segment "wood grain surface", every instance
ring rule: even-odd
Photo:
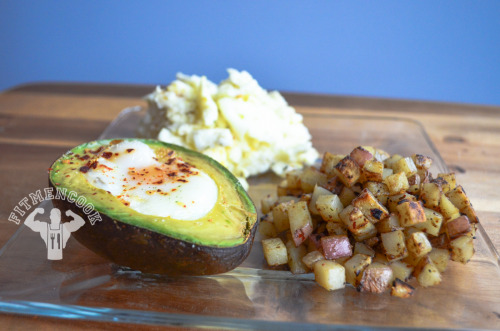
[[[1,188],[0,211],[0,247],[17,231],[18,225],[8,221],[8,215],[20,200],[28,193],[47,186],[47,169],[54,160],[71,147],[96,138],[121,110],[127,107],[146,104],[141,98],[153,90],[153,86],[45,83],[24,85],[0,94],[0,178]],[[326,113],[407,118],[421,122],[448,166],[457,173],[458,181],[463,184],[477,211],[481,223],[498,251],[500,244],[500,107],[496,107],[415,101],[287,93],[282,93],[289,103],[302,113]],[[77,323],[46,318],[42,319],[2,314],[0,318],[2,329],[24,329],[32,327],[43,330],[66,329],[70,326],[84,330],[95,328],[93,323]],[[106,324],[99,328],[113,329],[121,326]]]

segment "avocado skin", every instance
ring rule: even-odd
[[[114,219],[104,214],[100,214],[103,220],[92,225],[87,220],[85,225],[71,235],[83,245],[99,255],[119,265],[124,266],[147,273],[164,274],[173,276],[182,275],[208,275],[222,273],[232,270],[242,263],[250,253],[258,224],[255,222],[245,242],[239,245],[230,247],[216,247],[200,245],[177,239],[142,228],[127,224]],[[86,216],[81,208],[66,200],[57,200],[53,200],[54,206],[62,211],[62,222],[68,222],[73,220],[66,216],[64,211],[70,209],[86,220]],[[55,190],[56,188],[49,179],[49,186]]]

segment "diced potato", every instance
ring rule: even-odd
[[[337,195],[332,194],[328,195],[320,195],[316,201],[316,207],[323,220],[330,222],[341,222],[339,214],[344,208],[341,201]]]
[[[389,191],[387,187],[384,183],[380,182],[369,181],[364,184],[365,188],[369,190],[378,201],[385,206],[387,203],[388,198],[389,194]]]
[[[277,189],[277,193],[278,197],[285,196],[298,196],[303,193],[302,189],[300,188],[293,188],[288,186],[288,182],[285,178],[278,186]]]
[[[293,274],[302,274],[308,272],[308,267],[303,263],[302,258],[307,254],[307,250],[305,246],[301,245],[297,247],[295,246],[294,242],[290,240],[286,243],[286,247],[288,256],[288,263],[290,270]]]
[[[446,233],[441,233],[436,237],[432,237],[432,236],[428,238],[431,243],[432,247],[437,248],[443,248],[447,249],[449,246],[449,239]]]
[[[375,159],[376,159],[379,161],[383,162],[390,157],[390,154],[382,149],[374,148],[375,152],[371,154],[374,154]],[[363,148],[367,149],[366,146]]]
[[[414,274],[419,284],[424,287],[428,287],[436,285],[440,283],[442,279],[440,273],[437,268],[429,257],[425,255],[420,261],[414,270]]]
[[[456,178],[455,173],[451,172],[452,173],[440,173],[438,174],[438,178],[442,178],[447,183],[443,185],[442,186],[442,192],[445,194],[450,191],[456,188]]]
[[[320,186],[324,186],[327,182],[327,178],[326,174],[322,173],[317,169],[313,167],[305,168],[300,175],[300,180],[301,188],[305,193],[309,193],[313,192],[314,188],[316,185]]]
[[[337,164],[334,169],[335,174],[347,187],[351,187],[359,180],[360,176],[360,168],[354,160],[348,156],[347,156]]]
[[[451,250],[451,260],[465,264],[470,260],[474,253],[474,247],[473,238],[465,235],[457,238],[451,241],[450,241],[449,245]]]
[[[268,265],[273,266],[283,265],[288,263],[288,258],[286,246],[280,238],[271,238],[262,240],[263,252]]]
[[[325,261],[320,261],[314,264],[314,273],[316,282],[321,286],[326,289],[330,291],[344,288],[346,280],[345,277],[345,268],[340,264],[333,261],[323,260]]]
[[[420,194],[420,190],[421,186],[420,187],[421,181],[420,177],[417,173],[414,174],[408,177],[409,189],[408,188],[407,192],[413,195],[417,196]]]
[[[383,169],[382,178],[384,182],[385,180],[388,176],[395,174],[394,173],[394,172],[392,168],[385,168]]]
[[[339,195],[339,199],[341,200],[343,206],[348,206],[356,196],[353,190],[350,188],[344,186],[341,191]]]
[[[384,254],[378,252],[377,251],[375,255],[372,259],[372,262],[375,262],[387,265],[389,264],[389,262]]]
[[[421,223],[414,224],[413,227],[418,230],[434,236],[438,236],[440,232],[441,226],[442,228],[443,216],[439,213],[431,209],[423,207],[426,220],[425,222]]]
[[[277,200],[276,198],[270,195],[267,195],[266,197],[261,200],[261,209],[263,214],[266,214],[270,212]]]
[[[384,179],[384,183],[386,184],[391,195],[404,193],[409,188],[409,184],[406,176],[404,172],[399,172],[389,176]]]
[[[418,258],[424,256],[432,250],[432,247],[424,232],[418,231],[414,232],[407,236],[406,241],[406,246],[410,254]]]
[[[266,220],[261,220],[259,224],[259,232],[263,237],[272,238],[277,236],[277,232],[274,226],[273,222]]]
[[[399,260],[406,257],[408,254],[405,243],[405,239],[404,234],[402,230],[395,230],[397,231],[382,233],[381,238],[383,246],[384,247],[386,256],[389,261]]]
[[[422,206],[419,202],[411,201],[402,201],[395,207],[399,215],[399,222],[401,226],[406,227],[412,226],[416,224],[426,222],[426,218],[424,210]]]
[[[381,293],[385,291],[390,285],[393,275],[392,269],[388,266],[384,264],[373,262],[363,271],[363,275],[360,282],[359,289],[363,292]]]
[[[331,222],[327,222],[326,225],[326,227],[328,234],[333,235],[347,235],[347,229],[343,223]]]
[[[329,260],[332,260],[344,257],[348,257],[352,256],[352,247],[349,241],[349,238],[345,235],[333,235],[331,236],[326,236],[322,237],[320,241],[323,252],[324,257]]]
[[[397,173],[401,172],[405,173],[406,177],[409,177],[413,175],[417,174],[417,169],[413,160],[409,157],[404,157],[393,163],[392,168],[395,173]]]
[[[389,265],[393,271],[393,275],[395,279],[399,279],[405,281],[409,280],[411,276],[414,269],[414,266],[411,265],[399,260],[395,260],[397,261],[392,261]]]
[[[287,182],[287,186],[288,188],[301,189],[301,185],[300,176],[302,171],[300,170],[293,170],[286,173],[285,178]]]
[[[437,248],[433,248],[429,254],[428,255],[440,273],[444,272],[446,269],[450,260],[450,253],[448,249]]]
[[[453,189],[446,194],[450,201],[463,213],[467,215],[471,223],[477,223],[478,221],[477,216],[474,210],[470,201],[461,185],[458,185]]]
[[[407,283],[406,283],[401,280],[396,278],[391,289],[391,295],[394,296],[402,298],[407,298],[413,295],[415,290],[412,286]]]
[[[360,242],[356,242],[354,246],[354,250],[353,254],[361,254],[369,256],[373,258],[374,256],[375,258],[375,251],[369,246],[365,244]]]
[[[384,164],[386,168],[390,168],[392,169],[393,164],[399,160],[403,158],[404,157],[398,154],[393,154],[388,158],[384,160]]]
[[[368,220],[358,208],[349,205],[340,213],[340,217],[349,230],[354,236],[357,241],[362,241],[369,238],[373,237],[377,234],[375,226]]]
[[[319,213],[316,206],[317,201],[320,196],[331,195],[333,195],[330,191],[320,186],[315,185],[309,204],[309,209],[310,213],[314,215],[318,215]]]
[[[411,156],[417,169],[422,169],[426,170],[430,169],[430,168],[432,164],[432,159],[429,157],[419,154],[415,154]]]
[[[438,209],[441,199],[442,192],[441,187],[438,183],[434,182],[424,183],[421,186],[419,198],[423,203],[425,207],[433,209]]]
[[[455,207],[447,197],[443,194],[440,201],[438,209],[441,214],[443,215],[443,219],[445,220],[449,220],[454,219],[460,216],[460,214],[459,209]]]
[[[391,213],[388,218],[386,218],[383,220],[377,223],[376,226],[377,230],[379,233],[390,232],[401,229],[401,228],[397,214]]]
[[[320,169],[321,172],[325,173],[329,177],[330,177],[334,176],[334,172],[333,170],[340,160],[342,160],[345,156],[346,155],[334,154],[327,152],[325,152],[323,156],[322,163]]]
[[[367,181],[382,182],[383,178],[383,171],[384,167],[383,163],[377,160],[373,159],[366,161],[363,167],[362,168],[362,175],[363,181]]]
[[[361,146],[357,146],[349,155],[352,160],[361,168],[364,166],[366,162],[374,158],[373,153]]]
[[[296,246],[301,245],[309,236],[313,230],[313,226],[311,216],[308,209],[307,203],[304,201],[300,201],[293,204],[288,210],[288,214],[290,226],[290,230],[292,234],[293,240]]]
[[[417,201],[417,199],[413,195],[406,193],[402,193],[404,194],[393,195],[389,196],[387,202],[387,206],[388,210],[392,213],[397,213],[397,208],[396,210],[397,205],[405,201]]]
[[[359,209],[369,221],[375,224],[379,221],[388,217],[389,213],[387,209],[377,200],[369,190],[365,188],[359,195],[350,203],[355,207]]]
[[[315,263],[319,261],[325,260],[325,259],[322,253],[316,250],[315,250],[308,253],[304,256],[303,255],[302,261],[308,268],[312,270],[314,266]]]
[[[346,277],[346,281],[356,288],[359,286],[363,273],[364,269],[370,265],[372,261],[372,257],[362,254],[357,254],[353,256],[348,260],[344,264]]]
[[[364,242],[363,243],[369,247],[373,247],[379,243],[380,243],[380,239],[377,237],[371,237],[371,238],[364,240]]]
[[[450,239],[454,239],[460,236],[468,234],[471,230],[471,225],[467,216],[464,215],[449,221],[445,224],[445,231]]]
[[[293,200],[288,202],[284,202],[277,205],[272,209],[273,221],[277,232],[279,233],[286,230],[290,228],[289,218],[288,213],[288,209],[294,204]]]
[[[325,183],[322,187],[328,190],[332,193],[337,195],[341,192],[344,185],[338,178],[337,176],[332,176],[334,177],[329,177],[326,184]]]

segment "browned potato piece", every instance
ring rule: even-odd
[[[266,197],[261,200],[261,209],[263,214],[266,214],[270,212],[277,200],[276,198],[270,195],[267,195]]]
[[[396,210],[397,205],[404,201],[417,201],[416,197],[412,195],[407,193],[402,193],[404,194],[393,195],[389,196],[387,202],[387,206],[388,210],[392,213],[397,213],[397,208]]]
[[[376,252],[369,246],[361,242],[356,242],[354,246],[354,250],[353,254],[360,254],[367,255],[373,258],[374,257],[375,257]]]
[[[344,288],[345,286],[345,268],[340,264],[333,261],[323,260],[324,261],[319,261],[314,264],[314,269],[315,279],[318,284],[329,291]]]
[[[377,231],[380,233],[389,232],[402,229],[399,222],[399,218],[396,214],[392,213],[391,213],[388,218],[385,219],[381,221],[376,224]]]
[[[333,170],[340,160],[344,158],[345,156],[346,155],[334,154],[327,152],[325,152],[323,156],[322,163],[320,167],[320,171],[324,173],[329,177],[331,177],[335,175]]]
[[[449,191],[446,195],[453,204],[463,213],[467,215],[471,223],[478,223],[477,215],[476,214],[469,199],[466,194],[462,186],[458,184],[453,190]]]
[[[362,254],[356,254],[347,261],[344,264],[346,276],[346,281],[356,288],[360,283],[363,273],[364,269],[370,265],[372,261],[372,257]]]
[[[460,214],[459,209],[455,207],[449,199],[444,194],[441,196],[441,200],[438,208],[440,213],[443,215],[443,219],[445,220],[449,220],[454,219],[460,216]]]
[[[360,194],[359,196],[354,199],[351,203],[352,205],[360,210],[370,222],[374,223],[374,224],[383,219],[388,218],[389,214],[388,210],[377,200],[369,190],[365,188]]]
[[[415,289],[410,285],[397,278],[396,278],[391,289],[391,295],[394,296],[402,298],[407,298],[413,295]]]
[[[342,222],[340,218],[339,214],[344,208],[338,196],[333,194],[325,195],[319,196],[316,202],[316,207],[323,220],[330,222]]]
[[[354,236],[357,241],[362,241],[369,238],[373,237],[377,234],[375,226],[368,220],[358,208],[349,205],[340,213],[340,217],[349,230]]]
[[[277,205],[272,209],[273,221],[277,232],[279,233],[286,230],[290,228],[289,218],[288,215],[288,209],[292,206],[294,202],[292,201],[288,201],[290,202],[284,202]]]
[[[327,222],[326,225],[326,229],[329,235],[346,235],[348,234],[347,229],[343,223],[331,222]]]
[[[304,193],[309,193],[313,192],[314,188],[316,185],[320,186],[324,186],[327,182],[327,178],[326,174],[322,173],[317,169],[313,167],[305,168],[300,175],[300,187]]]
[[[445,230],[447,234],[450,239],[454,239],[460,236],[465,235],[471,231],[471,225],[467,216],[464,215],[449,221],[445,224]]]
[[[422,206],[419,202],[409,201],[403,201],[397,205],[396,209],[399,215],[399,222],[401,226],[406,227],[412,226],[416,224],[426,222],[426,218],[424,210]]]
[[[343,205],[344,206],[348,206],[356,196],[356,195],[353,190],[345,186],[344,186],[341,191],[339,195],[339,198]]]
[[[309,269],[313,269],[315,263],[319,261],[325,260],[325,258],[322,253],[316,250],[315,250],[308,253],[304,256],[302,257],[302,261]]]
[[[264,256],[269,266],[276,266],[280,265],[287,264],[288,260],[287,250],[285,245],[280,238],[271,238],[262,240],[262,244],[263,248]]]
[[[311,216],[307,207],[307,202],[303,201],[298,202],[293,204],[288,210],[288,214],[290,226],[290,230],[292,234],[293,240],[296,246],[301,245],[309,236],[313,231],[313,226]]]
[[[431,252],[428,255],[438,270],[441,273],[445,271],[450,260],[450,253],[448,249],[437,248],[433,248]]]
[[[409,188],[409,184],[406,176],[404,172],[398,172],[400,173],[395,173],[389,176],[388,176],[384,179],[384,183],[386,184],[391,195],[400,194],[404,193]]]
[[[362,175],[363,181],[367,181],[382,182],[383,178],[383,171],[384,167],[383,163],[377,160],[373,159],[365,162],[364,166],[362,168]]]
[[[438,209],[441,199],[442,192],[441,187],[438,183],[434,182],[424,183],[421,186],[419,198],[423,203],[425,207],[433,209]]]
[[[334,171],[335,173],[342,182],[342,183],[348,187],[352,187],[360,178],[360,170],[358,165],[353,159],[347,156],[343,159],[335,166]]]
[[[381,293],[385,291],[390,285],[393,275],[392,269],[388,266],[384,264],[374,262],[364,269],[363,275],[361,279],[359,287],[360,291],[364,292]]]
[[[402,230],[395,230],[397,231],[382,233],[381,238],[383,246],[385,250],[385,254],[389,262],[390,261],[399,260],[406,257],[408,253],[405,243],[405,239],[404,234]]]
[[[349,241],[349,238],[345,235],[334,235],[330,236],[325,236],[320,239],[324,257],[329,260],[333,260],[339,258],[352,256],[352,247]]]
[[[384,160],[384,164],[386,168],[388,168],[392,169],[393,164],[399,160],[403,158],[404,157],[398,154],[394,154]]]
[[[445,194],[450,191],[456,188],[456,178],[455,173],[451,172],[452,173],[440,173],[438,174],[438,178],[442,178],[446,183],[443,185],[442,186],[442,192]]]
[[[416,165],[417,169],[422,169],[426,170],[430,169],[430,168],[432,164],[432,159],[429,157],[419,154],[415,154],[411,156],[413,160],[415,165]]]
[[[278,197],[285,196],[298,196],[303,193],[302,189],[301,188],[297,188],[289,187],[288,181],[285,179],[278,185],[277,189],[277,193]]]
[[[425,255],[420,261],[417,265],[414,270],[414,274],[418,282],[421,286],[426,287],[433,286],[438,284],[442,281],[441,275],[437,268],[429,257]]]
[[[397,278],[401,280],[406,281],[410,278],[415,267],[411,265],[399,260],[398,260],[391,262],[389,265],[393,271],[393,275],[395,279]]]
[[[432,250],[432,247],[424,232],[418,231],[414,232],[407,236],[406,241],[406,246],[409,252],[413,256],[418,258],[424,256]]]
[[[413,224],[413,228],[434,236],[438,236],[440,232],[441,226],[442,228],[443,216],[439,213],[431,209],[423,208],[426,220],[425,222],[421,223]]]
[[[315,185],[311,198],[309,202],[309,209],[310,213],[314,215],[318,215],[320,213],[319,212],[316,206],[317,201],[320,196],[328,195],[332,195],[332,193],[328,190],[320,186]]]
[[[395,162],[392,166],[393,171],[396,173],[400,172],[404,172],[407,177],[417,174],[417,169],[415,165],[413,160],[409,157],[404,157]]]
[[[388,198],[389,194],[389,191],[387,187],[388,186],[381,182],[367,181],[369,182],[364,183],[364,188],[368,189],[374,196],[379,202],[385,206],[387,203]]]
[[[459,262],[465,264],[470,260],[474,253],[474,246],[473,239],[469,236],[465,235],[457,238],[451,241],[450,242],[451,256],[451,260]]]
[[[290,271],[294,274],[302,274],[308,272],[308,267],[303,263],[302,258],[307,254],[307,250],[305,246],[301,245],[297,247],[295,246],[294,242],[290,240],[291,241],[287,241],[286,246],[288,258],[288,264]]]
[[[374,157],[372,153],[363,147],[362,146],[358,146],[349,155],[352,160],[361,168],[365,165],[366,162],[370,160]]]

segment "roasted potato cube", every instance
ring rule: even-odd
[[[331,222],[327,222],[326,225],[326,229],[329,235],[347,235],[347,229],[343,223]]]
[[[280,203],[273,208],[272,211],[274,225],[277,232],[279,233],[286,230],[290,228],[289,218],[288,213],[288,209],[295,203],[292,201],[287,201],[289,202],[284,202]]]
[[[359,287],[360,291],[364,292],[381,293],[385,291],[390,285],[393,277],[393,273],[391,268],[384,264],[374,262],[364,269],[362,278],[361,279]]]
[[[360,194],[359,196],[354,199],[351,203],[354,207],[358,208],[365,216],[369,220],[374,224],[383,219],[388,218],[389,214],[388,210],[377,200],[369,190],[365,188]]]
[[[423,203],[425,207],[433,209],[437,209],[440,203],[442,194],[441,187],[438,182],[432,182],[428,183],[423,183],[421,186],[419,198]]]
[[[399,215],[399,222],[401,226],[406,227],[412,226],[416,224],[426,222],[426,218],[423,207],[419,202],[411,201],[403,201],[397,205],[396,209]]]
[[[438,236],[439,235],[443,220],[443,216],[438,212],[428,208],[423,208],[426,220],[425,222],[421,223],[414,224],[413,227],[418,230],[434,236]]]
[[[376,226],[378,233],[390,232],[401,229],[402,228],[399,223],[399,218],[396,214],[392,213],[391,213],[388,218],[386,218],[383,220],[377,223]]]
[[[411,156],[417,169],[422,169],[426,170],[430,169],[430,168],[432,164],[432,159],[429,157],[419,154],[415,154]]]
[[[397,278],[393,281],[393,285],[391,288],[391,295],[394,296],[402,298],[407,298],[413,295],[415,289],[410,285]]]
[[[302,274],[308,272],[308,267],[303,263],[302,258],[307,254],[307,250],[305,246],[301,245],[297,247],[295,246],[294,242],[290,240],[291,241],[287,241],[286,246],[288,258],[288,263],[290,270],[293,274]]]
[[[394,154],[384,160],[384,164],[386,168],[390,168],[392,169],[393,164],[403,158],[403,156],[399,154]]]
[[[394,173],[394,172],[392,168],[385,168],[383,169],[382,178],[384,182],[385,180],[388,176],[395,174]]]
[[[409,188],[408,188],[407,192],[413,195],[418,196],[420,193],[420,186],[421,182],[420,177],[417,172],[414,174],[408,177]]]
[[[373,258],[375,255],[376,254],[374,250],[369,246],[361,242],[356,242],[354,246],[354,250],[353,254],[361,254],[369,256]]]
[[[348,156],[344,158],[334,167],[334,172],[342,182],[342,183],[348,187],[352,187],[360,178],[360,168],[354,160]]]
[[[471,231],[471,225],[467,216],[464,215],[452,220],[449,220],[445,225],[445,231],[448,236],[451,240],[463,235],[465,235]]]
[[[414,269],[414,266],[411,265],[399,260],[395,260],[397,261],[392,261],[389,265],[393,271],[393,275],[395,279],[399,279],[405,281],[409,280],[411,276]]]
[[[332,195],[332,193],[326,189],[320,186],[315,185],[309,204],[309,209],[310,213],[314,215],[318,215],[319,211],[317,210],[316,203],[319,197],[321,196],[328,195]]]
[[[272,222],[268,220],[261,220],[259,224],[259,232],[263,237],[272,238],[277,236],[277,232],[274,226],[273,222]]]
[[[340,217],[349,230],[354,236],[357,241],[362,241],[369,238],[373,237],[377,234],[375,226],[368,220],[358,208],[349,205],[340,213]]]
[[[327,176],[314,167],[311,167],[304,169],[300,175],[300,186],[304,193],[309,193],[313,192],[314,188],[316,185],[320,186],[324,186],[327,182]]]
[[[474,246],[473,239],[469,236],[465,235],[457,238],[451,241],[450,241],[449,245],[451,250],[451,260],[465,264],[471,259],[474,253]]]
[[[288,210],[288,214],[290,226],[290,230],[292,234],[293,240],[296,246],[298,246],[304,242],[309,236],[313,230],[313,226],[311,216],[308,209],[306,201],[300,201],[293,204]]]
[[[271,238],[262,240],[262,244],[264,256],[269,266],[276,266],[280,265],[287,264],[288,258],[286,246],[280,238]]]
[[[402,193],[404,194],[393,195],[389,196],[387,202],[387,206],[388,210],[392,213],[397,213],[397,208],[396,210],[397,205],[405,201],[417,201],[416,197],[412,195],[407,193]]]
[[[314,264],[314,273],[316,282],[321,286],[329,291],[333,290],[345,288],[345,268],[340,264],[333,261],[323,260],[324,261],[319,261]]]
[[[344,208],[338,196],[333,194],[328,195],[320,195],[316,201],[316,207],[323,220],[330,222],[341,222],[339,214]]]
[[[439,211],[442,215],[444,220],[449,220],[454,219],[460,216],[460,213],[458,208],[454,206],[450,200],[444,194],[441,196],[441,200],[438,209]]]
[[[267,195],[266,197],[261,200],[261,209],[263,214],[266,214],[270,212],[277,200],[276,198],[270,195]]]
[[[383,178],[383,171],[384,167],[383,163],[377,160],[373,159],[366,161],[362,168],[362,175],[363,181],[367,181],[382,182]]]
[[[324,257],[329,260],[333,260],[339,258],[352,256],[352,247],[349,241],[349,238],[345,235],[334,235],[330,236],[325,236],[320,239]]]
[[[278,186],[277,189],[277,193],[278,197],[285,196],[298,196],[302,194],[303,192],[301,188],[293,188],[288,186],[288,182],[285,178]]]
[[[375,262],[387,265],[389,265],[389,260],[388,262],[386,255],[378,252],[377,251],[375,255],[372,259],[372,262]]]
[[[395,173],[404,172],[407,177],[411,177],[413,175],[417,174],[417,169],[413,160],[409,157],[404,157],[393,163],[392,168]]]
[[[417,265],[414,270],[414,274],[418,282],[421,286],[426,287],[437,285],[441,282],[441,274],[430,258],[428,256],[424,256]]]
[[[405,238],[404,234],[402,230],[395,230],[397,231],[382,233],[381,238],[383,246],[385,250],[385,254],[389,262],[390,261],[399,260],[406,257],[408,253],[405,243]]]
[[[463,213],[467,215],[471,223],[477,223],[478,221],[477,216],[474,210],[470,201],[461,185],[458,185],[453,189],[446,194],[449,200]]]
[[[373,153],[361,146],[357,146],[349,155],[352,160],[361,168],[363,168],[363,167],[367,161],[371,160],[374,158]]]
[[[376,160],[383,162],[390,157],[390,154],[383,150],[382,149],[374,148],[374,153],[373,153]],[[364,148],[368,150],[366,146]]]
[[[438,270],[441,273],[445,271],[450,260],[450,253],[448,249],[437,248],[433,248],[429,254],[428,255]]]
[[[432,250],[432,247],[424,232],[418,231],[414,232],[407,236],[406,241],[406,246],[408,250],[413,256],[418,258],[424,256]]]
[[[346,155],[334,154],[327,152],[325,152],[323,156],[322,163],[320,167],[320,171],[324,173],[329,177],[330,177],[334,176],[334,172],[333,170],[340,160],[342,160],[345,156]]]
[[[364,188],[368,189],[373,195],[382,205],[386,205],[387,203],[388,198],[389,194],[389,191],[387,187],[384,183],[380,182],[369,181],[364,184]]]
[[[360,283],[363,273],[364,269],[370,265],[372,261],[372,257],[362,254],[356,254],[344,263],[345,270],[346,276],[346,281],[356,288]]]
[[[308,268],[312,270],[314,266],[315,263],[319,261],[325,260],[325,258],[322,253],[316,250],[315,250],[308,253],[304,256],[303,255],[302,261]]]
[[[302,170],[293,170],[286,173],[285,177],[287,184],[287,186],[285,187],[297,189],[301,189],[301,180],[300,182],[301,174]]]
[[[401,194],[405,192],[409,189],[409,184],[406,176],[404,172],[398,172],[400,173],[395,173],[389,176],[388,176],[384,179],[384,183],[387,185],[390,195]]]
[[[343,206],[348,206],[356,196],[356,195],[352,189],[345,186],[344,186],[341,191],[339,195],[339,199],[341,200]]]
[[[450,191],[456,188],[456,178],[455,173],[451,172],[452,173],[440,173],[438,174],[438,178],[442,178],[446,183],[447,184],[442,185],[442,192],[445,194]]]
[[[428,238],[433,248],[443,248],[447,249],[449,246],[449,239],[446,233],[441,233],[436,237],[432,237]]]

